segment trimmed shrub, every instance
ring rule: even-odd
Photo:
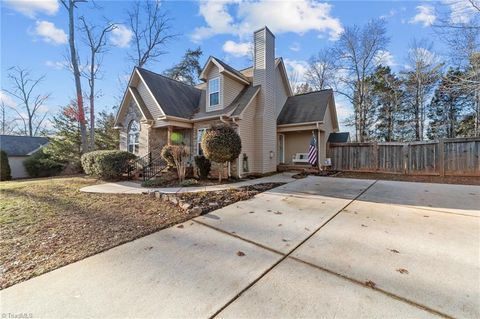
[[[83,154],[81,158],[82,166],[86,174],[108,180],[120,178],[127,170],[128,164],[137,157],[133,154],[125,151],[113,150],[102,150],[98,151],[94,151]]]
[[[183,187],[195,186],[199,184],[199,182],[195,179],[186,179],[184,180],[179,184]]]
[[[45,177],[57,175],[63,170],[65,164],[60,163],[53,159],[51,154],[47,153],[42,149],[37,152],[26,159],[23,164],[29,176],[34,177]]]
[[[0,150],[0,181],[4,181],[11,180],[11,170],[8,159],[8,156],[6,152],[2,150]]]
[[[162,148],[161,153],[161,157],[166,161],[168,166],[171,167],[175,167],[175,163],[174,158],[172,152],[174,145],[166,145]]]
[[[241,139],[237,132],[229,125],[221,124],[223,125],[212,126],[212,128],[208,129],[202,137],[201,146],[206,158],[212,161],[223,165],[226,162],[230,162],[236,159],[240,155],[242,146],[241,143]],[[219,172],[219,181],[221,181],[221,169]]]
[[[201,155],[199,156],[195,156],[194,158],[196,166],[198,170],[198,174],[201,179],[207,179],[211,169],[211,162],[205,156]]]

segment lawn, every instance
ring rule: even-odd
[[[1,289],[78,260],[193,217],[178,207],[150,196],[140,195],[93,194],[80,192],[79,188],[97,183],[94,179],[75,177],[24,181],[0,182],[1,195],[0,202],[0,230],[1,234],[0,249],[0,285]]]

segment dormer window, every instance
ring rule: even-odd
[[[217,78],[213,78],[209,80],[208,84],[209,96],[209,101],[208,106],[212,108],[218,106],[219,104],[219,100],[220,82],[218,76]]]

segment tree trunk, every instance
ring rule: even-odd
[[[90,149],[93,150],[95,149],[95,109],[94,105],[95,101],[95,62],[94,53],[92,53],[90,71],[90,77],[89,81],[90,91],[89,99],[90,107]]]
[[[86,128],[85,117],[81,84],[81,75],[79,69],[76,49],[75,46],[75,37],[74,12],[75,4],[73,0],[68,0],[69,26],[69,42],[71,62],[75,81],[77,100],[77,105],[78,119],[80,126],[81,138],[82,152],[88,152],[87,136],[87,132]]]

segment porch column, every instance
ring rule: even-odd
[[[173,126],[168,126],[167,139],[167,145],[171,145],[172,143],[172,138]]]
[[[321,151],[320,147],[323,145],[321,141],[321,132],[318,128],[317,131],[317,153],[318,151],[317,157],[317,161],[318,169],[321,170],[322,161],[321,156]]]

